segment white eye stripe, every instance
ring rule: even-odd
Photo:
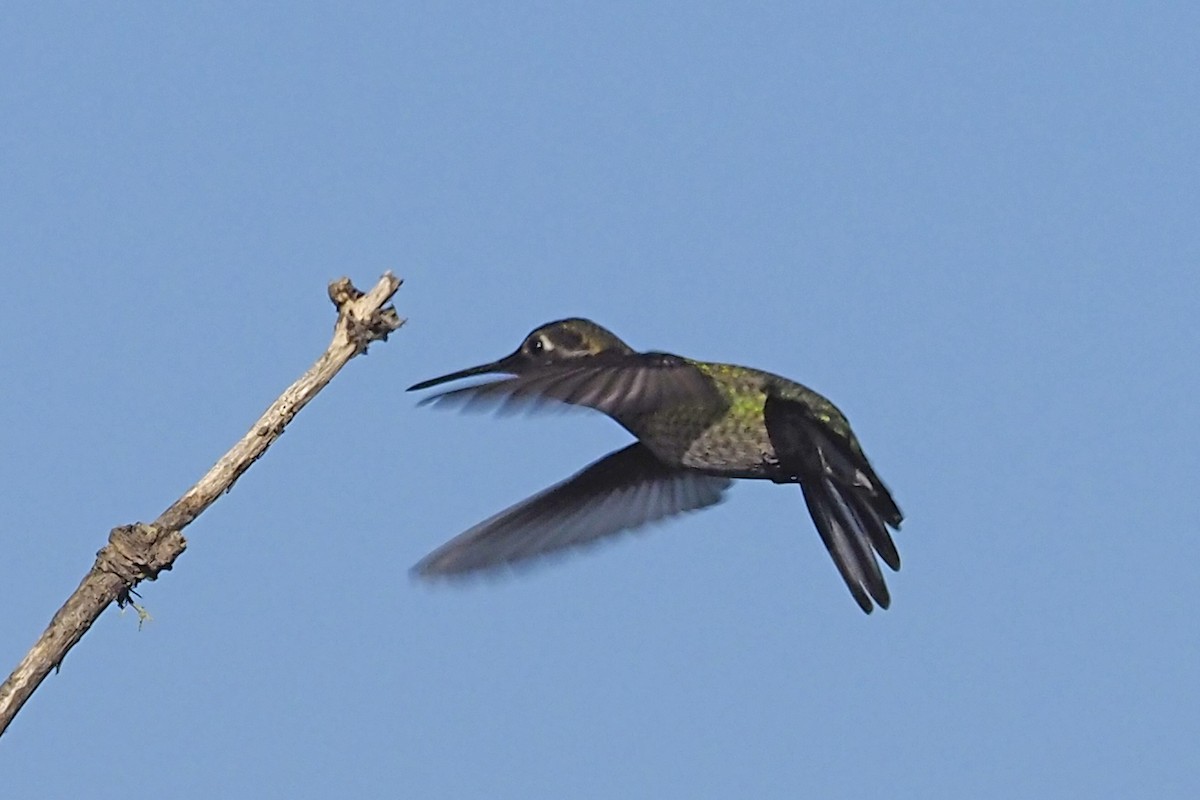
[[[554,348],[554,344],[549,338],[549,337],[543,334],[539,336],[539,340],[542,346],[543,352],[551,352]]]

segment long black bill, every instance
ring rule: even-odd
[[[426,389],[449,382],[477,375],[493,373],[518,374],[519,366],[523,359],[519,351],[496,361],[472,367],[420,382],[409,387],[406,391],[413,391]]]

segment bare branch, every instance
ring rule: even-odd
[[[329,295],[339,312],[330,346],[304,374],[281,394],[252,427],[193,487],[150,524],[137,523],[112,529],[108,544],[98,552],[96,562],[29,652],[0,688],[0,735],[50,671],[57,667],[100,615],[114,601],[123,606],[131,601],[133,590],[142,580],[155,580],[160,572],[170,569],[187,545],[181,531],[236,482],[282,433],[297,413],[355,356],[366,351],[370,343],[385,339],[403,323],[392,306],[385,307],[402,282],[388,271],[367,294],[356,289],[346,277],[329,284]]]

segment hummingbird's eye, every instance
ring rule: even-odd
[[[540,355],[548,353],[554,349],[553,343],[544,334],[529,338],[526,348],[529,354],[534,355]]]

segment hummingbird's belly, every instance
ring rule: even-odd
[[[659,413],[635,419],[620,420],[622,424],[666,463],[675,464],[716,475],[738,478],[769,478],[777,461],[761,418],[732,418],[723,414],[714,419],[680,413],[674,414]]]
[[[774,451],[767,438],[764,425],[741,428],[728,429],[724,426],[706,432],[689,446],[680,459],[682,465],[714,474],[740,478],[766,478],[775,463]]]

